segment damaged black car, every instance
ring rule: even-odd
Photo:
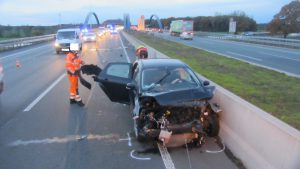
[[[130,105],[133,116],[136,136],[139,141],[150,140],[161,141],[171,146],[180,139],[186,142],[201,146],[205,141],[205,137],[214,137],[218,135],[219,131],[219,114],[221,110],[217,104],[214,104],[210,101],[214,93],[215,87],[210,85],[208,81],[203,81],[193,72],[191,68],[181,61],[173,59],[150,59],[146,60],[138,60],[133,63],[110,63],[101,71],[97,77],[94,77],[111,101]]]

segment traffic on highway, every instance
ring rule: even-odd
[[[46,1],[42,3],[36,0],[25,3],[19,0],[4,0],[0,5],[0,14],[5,17],[0,22],[0,169],[38,169],[42,168],[69,169],[121,169],[125,168],[140,169],[252,169],[263,168],[300,169],[300,163],[300,96],[300,54],[298,46],[300,42],[300,0],[279,0],[275,2],[217,1],[192,1],[160,2],[136,1],[112,2]]]

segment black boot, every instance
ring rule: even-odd
[[[77,100],[77,105],[81,107],[83,107],[85,105],[82,101],[82,100],[78,101]]]
[[[74,99],[70,99],[70,104],[75,104],[76,102],[76,100]]]

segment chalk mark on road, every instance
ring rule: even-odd
[[[128,141],[128,146],[131,147],[132,146],[131,139],[129,132],[127,132],[127,138],[120,138],[119,141]]]
[[[206,154],[207,153],[215,154],[223,152],[226,148],[225,144],[223,142],[222,144],[223,146],[221,150],[211,151],[213,150],[205,150]]]
[[[149,157],[143,157],[145,158],[140,157],[136,157],[134,154],[135,150],[132,150],[130,153],[131,158],[138,160],[151,160],[151,158]]]

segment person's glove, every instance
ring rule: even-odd
[[[79,70],[78,70],[74,72],[74,76],[75,75],[79,76],[80,72]]]
[[[93,78],[95,82],[100,82],[100,79],[96,76],[92,76],[92,78]]]

